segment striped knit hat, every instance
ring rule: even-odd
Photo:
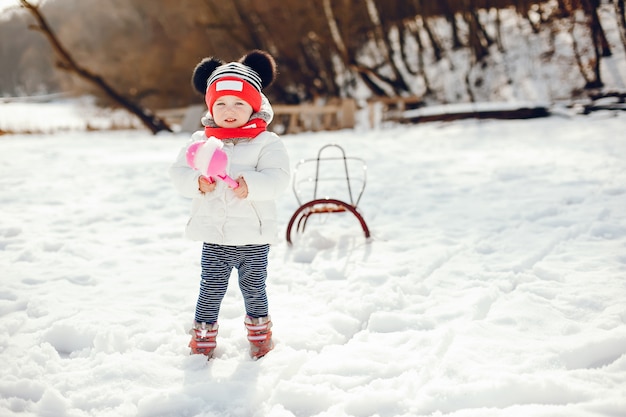
[[[250,104],[254,112],[258,112],[261,108],[262,101],[261,90],[269,85],[274,81],[276,74],[276,65],[274,59],[267,52],[256,50],[245,55],[237,62],[224,63],[220,60],[215,58],[205,58],[195,67],[192,78],[192,84],[197,91],[205,95],[205,100],[210,114],[215,102],[218,98],[227,95],[237,96]]]

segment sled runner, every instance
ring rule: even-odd
[[[363,217],[358,210],[358,204],[364,191],[366,183],[366,163],[362,158],[347,157],[343,148],[336,144],[329,144],[320,148],[316,158],[303,159],[296,164],[293,181],[293,191],[299,206],[292,216],[287,226],[286,237],[288,244],[292,245],[292,231],[303,233],[309,219],[313,214],[351,213],[356,217],[362,228],[366,238],[370,238],[370,231]],[[332,193],[320,197],[320,183],[331,184],[335,187],[327,187],[327,191]],[[340,152],[340,156],[322,156],[322,153],[333,147]],[[347,197],[347,202],[345,198],[331,198],[330,195]],[[313,197],[308,200],[304,197],[306,195]],[[358,175],[350,175],[358,172]]]

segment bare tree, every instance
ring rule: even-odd
[[[611,52],[598,16],[599,0],[559,0],[548,7],[546,1],[520,0],[444,0],[437,2],[417,0],[323,0],[315,1],[283,0],[108,0],[82,0],[78,2],[47,2],[42,8],[58,32],[53,37],[63,40],[63,51],[72,51],[70,62],[54,49],[64,71],[56,74],[81,74],[71,70],[71,62],[81,69],[97,69],[97,79],[106,81],[122,97],[148,108],[176,107],[201,101],[189,86],[191,70],[201,58],[212,55],[227,60],[235,60],[248,50],[258,48],[270,51],[276,58],[281,76],[267,93],[274,102],[295,103],[340,97],[385,96],[419,94],[433,101],[466,99],[472,95],[481,100],[490,93],[480,93],[483,72],[493,70],[492,65],[503,65],[500,59],[488,60],[490,54],[508,54],[501,32],[500,11],[514,7],[519,23],[526,20],[535,32],[551,29],[555,34],[571,27],[575,61],[585,82],[592,86],[598,80],[600,60]],[[4,64],[0,80],[3,85],[16,81],[23,84],[22,77],[42,78],[47,68],[39,63],[37,53],[27,53],[31,46],[21,35],[18,48],[1,36],[0,53],[3,62],[9,56],[16,62],[36,62],[38,70],[29,72]],[[460,59],[466,56],[465,51],[471,52],[467,81],[473,83],[473,91],[448,95],[440,90],[449,88],[439,81],[447,69],[458,73]],[[65,83],[71,78],[74,90],[97,95],[100,100],[111,100],[103,88],[84,75],[77,77],[59,77]],[[625,46],[626,28],[624,0],[612,0]],[[546,50],[541,59],[551,60],[555,51]],[[573,18],[582,14],[587,18],[582,24]],[[526,24],[517,27],[524,32],[530,27]],[[572,85],[572,91],[579,91],[579,85]]]
[[[78,64],[60,42],[50,27],[47,21],[41,13],[38,5],[33,5],[26,0],[20,0],[22,5],[31,13],[36,20],[38,25],[33,28],[40,31],[46,36],[59,59],[58,67],[64,70],[70,71],[85,80],[97,86],[116,102],[139,118],[145,126],[151,130],[155,134],[163,130],[172,131],[166,122],[148,110],[142,108],[135,103],[129,100],[120,94],[101,77]]]

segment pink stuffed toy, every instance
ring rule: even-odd
[[[228,164],[228,156],[222,149],[223,143],[215,137],[211,137],[206,140],[202,140],[194,142],[187,148],[186,155],[187,162],[190,167],[201,172],[203,176],[207,177],[212,181],[213,177],[219,178],[227,183],[233,189],[238,187],[239,183],[226,174],[226,168]]]

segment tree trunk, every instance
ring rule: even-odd
[[[594,46],[598,49],[600,56],[605,57],[611,56],[612,53],[598,14],[599,0],[583,0],[584,7],[589,20],[589,25],[591,29]]]
[[[331,0],[323,0],[323,8],[325,17],[327,22],[331,37],[335,48],[344,63],[346,65],[349,61],[347,49],[340,31],[332,9]]]
[[[615,3],[616,14],[616,18],[618,23],[618,27],[620,32],[620,36],[622,41],[623,46],[626,50],[626,9],[624,0],[617,0]]]
[[[476,13],[471,11],[472,10],[467,10],[464,15],[469,27],[469,47],[471,48],[474,57],[477,62],[479,62],[489,54],[488,47],[483,43],[483,39],[481,35],[484,30],[481,26]]]
[[[400,47],[400,51],[403,63],[405,68],[409,74],[414,75],[418,75],[418,70],[414,69],[413,68],[409,61],[410,59],[407,49],[406,41],[409,36],[413,37],[414,36],[409,26],[410,24],[404,21],[399,29],[400,33],[399,39]]]
[[[417,60],[418,72],[422,77],[424,81],[425,89],[424,97],[425,96],[431,95],[433,92],[430,86],[430,82],[428,76],[426,72],[426,68],[424,56],[425,49],[421,39],[419,26],[417,24],[417,19],[416,21],[411,22],[407,28],[413,35],[415,39],[418,46],[417,56]]]
[[[481,43],[484,43],[485,47],[487,48],[493,44],[494,42],[489,35],[485,27],[481,24],[480,19],[478,13],[473,7],[470,11],[474,22],[475,20],[479,35],[482,38]]]
[[[597,13],[597,8],[599,4],[598,0],[583,0],[583,6],[586,13],[591,34],[594,50],[594,80],[587,84],[586,88],[598,88],[603,86],[600,69],[601,57],[610,56],[611,52]]]
[[[505,53],[506,52],[504,46],[502,42],[502,23],[501,18],[500,11],[501,10],[496,8],[495,13],[496,11],[496,22],[495,20],[496,28],[496,42],[498,49],[501,53]]]
[[[429,25],[428,20],[426,16],[421,16],[420,15],[423,29],[426,31],[430,41],[436,61],[440,61],[443,56],[443,48],[437,37],[435,35]],[[421,0],[413,0],[414,3],[417,10],[422,10],[421,4]]]
[[[458,32],[458,27],[456,19],[456,13],[450,6],[447,0],[442,0],[440,4],[446,19],[450,23],[451,27],[452,41],[452,48],[456,50],[462,48],[463,44],[460,39]]]
[[[589,88],[593,86],[594,82],[593,78],[587,74],[586,67],[583,61],[583,58],[579,50],[578,43],[576,39],[574,31],[576,23],[575,18],[571,18],[571,25],[569,29],[572,42],[572,47],[577,64],[580,72],[582,76],[585,81],[585,88]]]
[[[172,131],[165,121],[160,118],[152,112],[143,108],[137,104],[123,96],[119,93],[103,79],[97,74],[91,72],[78,64],[60,42],[39,10],[39,6],[35,6],[31,4],[26,0],[20,0],[22,5],[34,16],[38,24],[35,29],[41,31],[46,37],[50,43],[53,49],[60,59],[59,66],[60,68],[71,72],[100,88],[110,98],[127,110],[138,117],[147,128],[154,134],[163,131]]]
[[[393,89],[396,95],[399,95],[403,92],[409,92],[409,89],[393,57],[393,48],[390,44],[388,37],[390,31],[390,27],[386,27],[385,22],[381,21],[379,13],[375,3],[371,0],[366,0],[366,6],[372,29],[380,52],[383,56],[386,64],[389,65],[393,74],[393,79],[387,78],[386,80]],[[385,79],[379,74],[377,74],[378,78]]]

